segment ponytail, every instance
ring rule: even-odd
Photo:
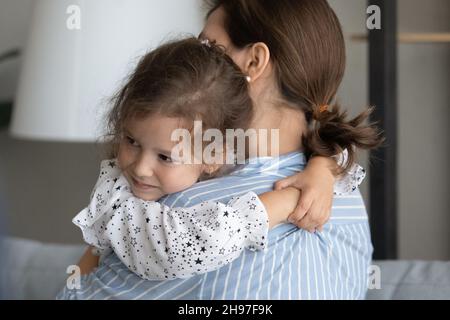
[[[305,153],[307,157],[318,156],[331,157],[343,153],[345,149],[349,153],[345,163],[341,164],[337,173],[341,173],[349,169],[354,163],[356,159],[356,151],[354,147],[367,150],[378,147],[383,143],[384,139],[381,135],[381,131],[376,127],[375,123],[364,124],[374,109],[373,107],[367,109],[351,120],[347,120],[347,111],[342,111],[339,104],[334,104],[329,111],[316,107],[310,112],[308,133],[303,137],[303,143],[305,147]]]

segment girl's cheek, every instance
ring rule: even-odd
[[[159,170],[157,177],[161,185],[164,192],[164,193],[168,194],[180,191],[179,188],[180,179],[183,177],[177,176],[177,170],[169,169],[166,168],[162,170]]]
[[[179,168],[169,168],[165,170],[160,172],[159,176],[161,184],[165,187],[164,190],[167,194],[178,192],[184,190],[188,188],[197,182],[198,178],[200,175],[198,172],[194,171],[190,168],[185,168],[181,167]]]
[[[121,143],[119,147],[118,156],[118,163],[121,170],[124,170],[127,166],[131,164],[133,157],[132,151],[127,148],[127,146],[122,143]]]

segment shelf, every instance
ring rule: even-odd
[[[398,41],[401,43],[450,43],[450,33],[398,33]],[[366,34],[355,34],[350,37],[352,41],[360,42],[367,41],[368,35]]]
[[[0,100],[0,129],[4,127],[7,127],[10,121],[12,112],[12,102],[1,102]]]

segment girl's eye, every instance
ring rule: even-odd
[[[171,163],[173,162],[171,158],[163,154],[159,154],[158,156],[160,160],[163,160],[161,161]]]
[[[126,139],[127,143],[133,146],[137,147],[139,146],[136,141],[132,138],[128,136],[126,136]]]

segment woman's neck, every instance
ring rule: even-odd
[[[278,130],[279,135],[276,144],[272,143],[267,143],[267,151],[265,155],[264,147],[258,146],[257,150],[249,150],[260,156],[275,156],[297,151],[303,151],[302,135],[306,134],[307,126],[306,119],[303,111],[283,99],[276,80],[274,76],[273,66],[270,64],[261,76],[253,81],[249,92],[256,110],[250,127],[257,130],[258,136],[258,141],[262,138],[257,129],[267,129],[267,137],[271,137],[270,130]]]
[[[307,128],[306,120],[303,112],[289,107],[282,103],[276,103],[278,104],[264,105],[257,105],[251,128],[257,130],[258,140],[266,138],[260,133],[259,129],[266,129],[268,140],[267,146],[262,146],[258,143],[257,151],[253,150],[259,156],[276,156],[296,151],[303,151],[302,137]],[[278,130],[278,138],[274,141],[270,141],[271,134],[271,130]]]

